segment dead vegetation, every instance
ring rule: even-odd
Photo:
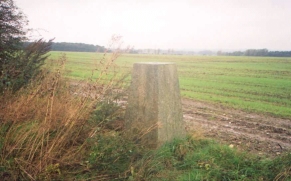
[[[107,72],[116,68],[114,62],[120,54],[118,51],[109,55],[105,53],[101,60],[98,60],[96,67],[92,72],[92,76],[85,81],[75,86],[73,92],[70,88],[70,82],[62,76],[66,60],[65,54],[47,65],[50,69],[44,69],[40,75],[26,87],[15,93],[8,90],[0,97],[1,101],[0,113],[1,129],[1,164],[6,171],[2,173],[2,177],[14,180],[20,178],[32,180],[49,180],[53,178],[53,175],[60,175],[61,167],[71,167],[82,164],[80,161],[86,156],[85,151],[89,146],[86,140],[91,137],[98,128],[98,124],[94,125],[90,125],[88,121],[98,102],[102,102],[105,98],[110,99],[114,99],[112,92],[116,86],[120,86],[122,80],[113,75],[110,79],[105,79]],[[98,74],[97,79],[92,78],[94,74]],[[118,37],[113,41],[119,41]],[[82,96],[77,94],[82,93]]]

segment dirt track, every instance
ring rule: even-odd
[[[245,112],[238,110],[226,108],[221,106],[187,99],[182,99],[183,111],[183,116],[187,129],[193,129],[198,128],[203,130],[205,136],[212,138],[226,144],[231,145],[239,149],[262,155],[271,156],[279,155],[291,149],[291,119],[282,119],[269,116]]]

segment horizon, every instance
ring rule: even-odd
[[[47,39],[55,38],[56,42],[72,42],[98,45],[107,47],[112,35],[119,35],[123,37],[124,45],[132,46],[136,49],[188,49],[192,50],[196,49],[203,50],[231,50],[264,49],[280,51],[288,51],[291,47],[291,40],[285,37],[291,37],[291,27],[289,22],[291,18],[291,1],[285,0],[237,0],[239,1],[225,0],[218,1],[212,0],[199,1],[197,0],[182,0],[178,2],[161,0],[153,1],[143,0],[139,1],[127,0],[121,2],[116,0],[101,1],[97,0],[48,0],[41,1],[35,0],[15,0],[16,6],[20,8],[27,17],[29,23],[28,28],[35,29],[34,33],[29,35],[32,39],[36,39],[40,37]]]
[[[242,49],[192,49],[182,48],[180,49],[172,49],[175,51],[195,51],[193,52],[200,51],[210,51],[214,52],[221,51],[227,51],[231,52],[238,51],[244,51],[249,50],[254,48]],[[66,43],[81,44],[85,44],[89,45],[98,46],[106,48],[109,48],[99,44],[94,44],[79,42],[54,42],[53,40],[53,43]],[[269,51],[291,51],[291,47],[289,50],[280,50],[264,48],[259,48],[255,50],[262,49],[267,49]],[[147,50],[145,49],[156,50],[153,48],[137,48],[139,49],[134,48],[134,50]],[[162,50],[169,50],[167,49],[159,49]]]

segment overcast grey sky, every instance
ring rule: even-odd
[[[45,38],[55,38],[55,42],[77,42],[95,44],[106,46],[113,34],[121,35],[125,44],[133,46],[136,48],[187,49],[235,49],[258,48],[267,48],[270,50],[291,50],[291,0],[15,0],[17,6],[26,14],[29,21],[29,27],[37,30]]]

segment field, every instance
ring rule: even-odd
[[[271,156],[275,156],[291,149],[291,143],[289,138],[291,134],[291,68],[291,58],[257,57],[236,57],[214,56],[190,56],[168,55],[141,55],[125,54],[116,59],[119,68],[115,69],[122,73],[129,73],[134,62],[175,62],[178,67],[178,72],[182,97],[184,119],[188,124],[188,129],[195,129],[200,128],[205,131],[205,135],[227,144],[231,144],[240,149]],[[85,79],[91,75],[92,70],[95,66],[95,62],[102,58],[104,54],[68,52],[66,54],[68,61],[66,67],[66,75],[73,79]],[[51,52],[52,57],[57,57],[61,52]],[[130,83],[130,75],[126,81]]]
[[[5,180],[148,180],[277,180],[287,180],[291,178],[291,140],[290,91],[291,85],[290,74],[291,58],[234,57],[159,55],[143,55],[123,54],[118,57],[115,67],[110,58],[113,54],[104,54],[68,52],[50,52],[51,56],[47,61],[43,71],[25,87],[17,92],[12,92],[7,89],[0,97],[1,102],[0,111],[0,179]],[[183,116],[186,134],[184,138],[172,140],[153,150],[143,143],[141,138],[149,132],[148,128],[125,129],[124,111],[127,103],[127,91],[121,87],[128,87],[130,82],[130,73],[133,63],[144,61],[163,61],[177,63],[182,96]],[[111,79],[115,73],[117,77],[118,87],[114,84],[116,79]],[[128,75],[124,80],[119,78],[123,75]]]
[[[291,118],[291,58],[255,57],[234,57],[206,56],[152,55],[140,55],[124,54],[118,58],[117,62],[121,72],[129,72],[134,62],[174,62],[177,64],[181,91],[183,97],[195,100],[216,103],[232,108],[236,108],[250,112],[262,113],[283,118]],[[101,58],[104,54],[68,52],[66,54],[68,61],[66,67],[67,76],[76,79],[84,79],[91,75],[91,71],[94,67],[96,61]],[[51,52],[51,57],[57,57],[60,52]]]

